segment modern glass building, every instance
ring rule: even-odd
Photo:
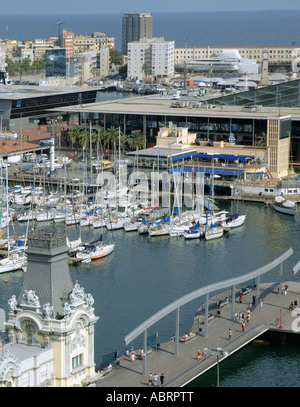
[[[300,107],[300,81],[298,80],[291,81],[269,86],[229,95],[212,99],[209,100],[209,103],[214,103],[219,105],[242,106],[258,106],[258,105],[274,107]]]
[[[55,78],[59,77],[66,78],[66,51],[65,47],[60,49],[56,49],[46,50],[46,78]]]

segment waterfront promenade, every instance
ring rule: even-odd
[[[283,336],[285,332],[293,333],[292,324],[298,318],[288,308],[291,302],[297,301],[300,305],[300,282],[287,282],[289,289],[287,295],[277,294],[277,284],[261,284],[261,296],[264,305],[260,308],[258,298],[257,305],[252,309],[250,323],[246,325],[245,331],[242,332],[241,323],[232,321],[230,303],[220,309],[220,314],[211,320],[208,325],[208,336],[204,337],[201,332],[187,342],[179,344],[179,354],[175,356],[175,346],[174,342],[161,343],[159,348],[147,355],[147,368],[145,376],[143,372],[143,361],[136,359],[133,363],[128,356],[122,355],[120,359],[120,366],[115,368],[96,382],[96,387],[148,387],[148,377],[150,372],[159,374],[164,373],[165,379],[164,387],[178,387],[186,385],[194,378],[201,374],[219,362],[252,341],[268,330],[276,330],[281,332]],[[237,313],[241,312],[246,314],[248,306],[255,292],[253,291],[243,297],[243,301],[240,305],[237,295],[235,299],[235,309]],[[199,348],[202,353],[205,348],[209,348],[208,356],[203,356],[198,362],[197,355]],[[232,336],[229,341],[229,329],[231,329]],[[224,352],[216,350],[220,347]],[[196,324],[191,322],[191,326]]]

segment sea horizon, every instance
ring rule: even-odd
[[[180,13],[176,12],[151,13],[153,17],[153,37],[163,37],[168,41],[175,41],[175,47],[186,46],[230,46],[234,47],[251,45],[258,46],[286,46],[292,43],[300,44],[298,25],[300,17],[300,10],[287,10],[281,11],[276,10],[272,11],[258,11],[194,12],[188,11]],[[102,32],[109,36],[114,36],[116,40],[116,49],[121,52],[122,34],[122,13],[77,14],[61,15],[57,13],[44,15],[40,14],[32,15],[0,15],[0,38],[13,39],[19,41],[57,37],[59,32],[59,28],[73,31],[75,35],[80,34],[86,35],[95,32]]]

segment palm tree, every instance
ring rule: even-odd
[[[124,151],[127,140],[127,139],[126,135],[122,132],[120,132],[120,150],[123,151]],[[119,139],[118,141],[118,147],[119,145]]]
[[[97,145],[97,150],[101,152],[100,153],[102,156],[107,142],[107,131],[103,128],[98,128],[97,132],[95,134],[95,141]]]
[[[72,142],[72,147],[79,147],[82,136],[83,131],[84,131],[82,127],[76,125],[70,129],[68,133],[68,137]]]
[[[133,130],[131,134],[127,136],[127,143],[130,149],[133,150],[144,148],[145,144],[145,138],[143,134],[142,134],[140,130]]]
[[[111,128],[107,130],[107,143],[109,148],[109,145],[113,146],[115,142],[116,143],[117,143],[119,136],[119,129],[115,127],[111,127]]]
[[[267,142],[267,136],[265,132],[263,132],[257,137],[256,144],[257,146],[261,147],[265,147]]]

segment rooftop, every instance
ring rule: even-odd
[[[300,120],[300,107],[290,107],[262,106],[258,108],[253,108],[248,110],[243,106],[206,105],[199,107],[183,107],[177,108],[171,107],[172,101],[170,97],[157,95],[151,96],[132,98],[87,104],[82,107],[78,105],[59,108],[60,111],[77,112],[106,113],[111,114],[150,115],[185,116],[193,117],[223,117],[261,119],[266,119],[272,116],[277,117],[290,115],[293,120]]]
[[[44,96],[48,96],[52,94],[78,93],[79,92],[95,91],[97,89],[93,87],[56,87],[24,85],[5,85],[0,87],[0,99],[17,100],[24,98],[40,97]]]

